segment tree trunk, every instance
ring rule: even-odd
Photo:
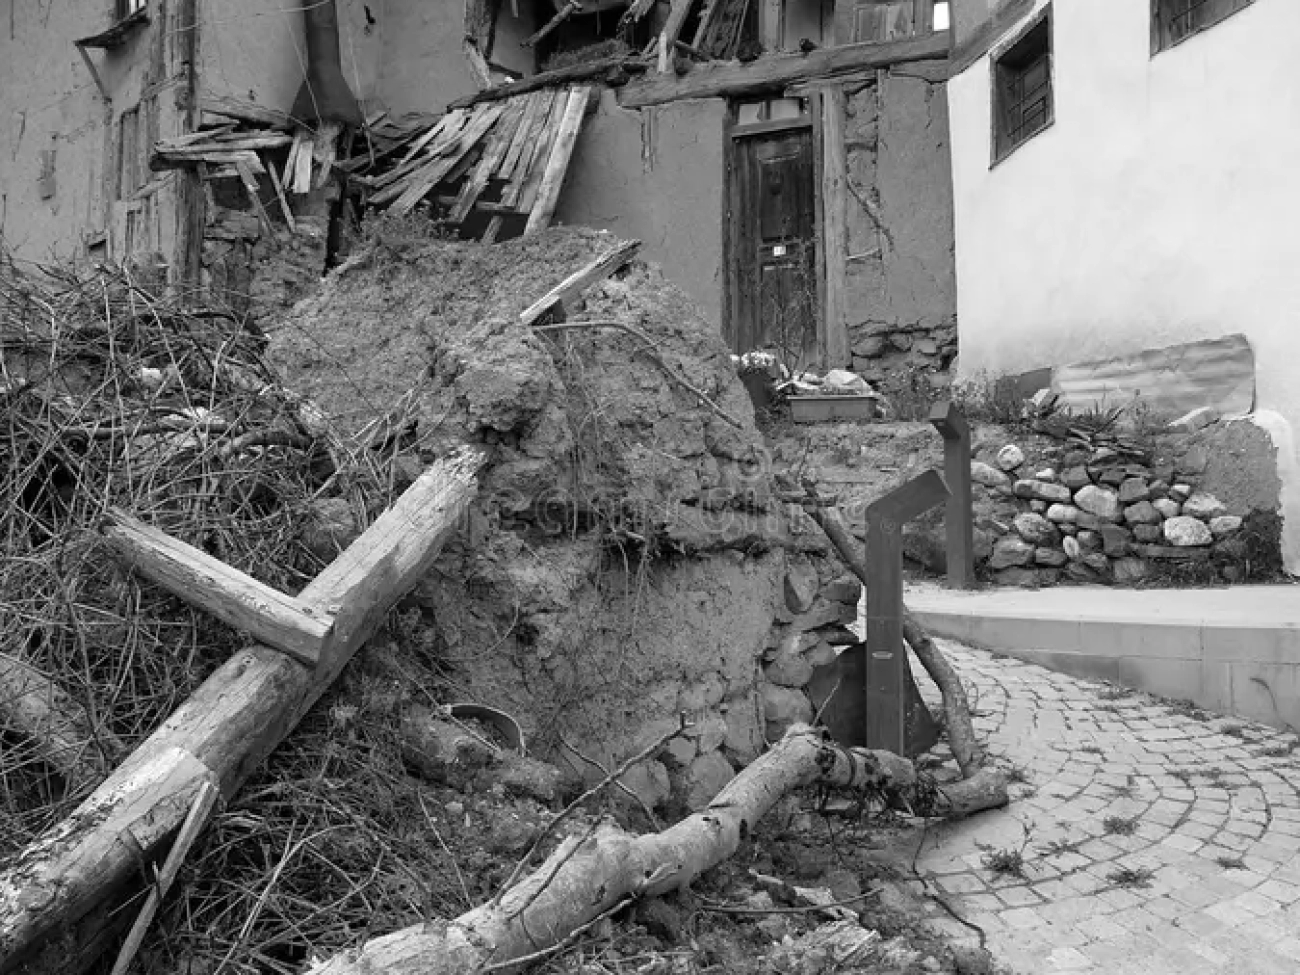
[[[970,717],[969,703],[959,676],[935,645],[926,631],[904,607],[903,630],[904,638],[942,693],[949,743],[963,775],[968,778],[976,774],[983,766],[985,755],[974,733]],[[871,585],[864,563],[855,551],[858,547],[840,518],[837,510],[812,504],[805,509],[821,528],[844,562],[866,587]]]
[[[573,932],[620,905],[644,897],[653,897],[686,887],[699,875],[733,855],[763,816],[789,791],[816,783],[852,788],[905,800],[924,798],[912,762],[888,752],[840,748],[806,725],[794,725],[774,747],[746,768],[703,810],[659,833],[635,836],[607,823],[589,837],[569,837],[540,867],[495,901],[478,907],[453,920],[419,924],[370,941],[358,951],[350,951],[313,967],[308,975],[454,975],[505,965],[560,944]],[[1007,803],[1005,783],[998,777],[985,773],[942,789],[951,815],[962,815]]]
[[[126,893],[184,820],[201,785],[212,781],[227,801],[337,677],[356,650],[380,626],[389,608],[427,572],[445,540],[456,530],[476,488],[476,475],[485,460],[482,451],[469,448],[433,465],[369,529],[299,594],[298,601],[333,622],[332,637],[313,670],[272,648],[256,645],[241,650],[221,667],[66,820],[20,854],[0,879],[0,972],[6,972],[47,941],[73,929],[84,915]]]

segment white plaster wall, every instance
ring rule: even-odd
[[[954,182],[960,366],[963,377],[1014,372],[1238,332],[1246,334],[1257,354],[1257,408],[1275,411],[1300,430],[1300,185],[1300,77],[1293,52],[1300,33],[1300,4],[1292,0],[1260,0],[1207,31],[1151,58],[1148,2],[1135,0],[1052,0],[1055,124],[990,169],[990,59],[986,56],[948,83]],[[1287,505],[1289,568],[1300,569],[1300,504]],[[1294,470],[1294,456],[1280,466]]]

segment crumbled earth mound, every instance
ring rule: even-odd
[[[770,500],[770,470],[749,402],[720,336],[657,270],[640,264],[590,290],[562,329],[520,325],[519,313],[575,270],[621,243],[607,234],[568,228],[489,247],[406,236],[381,228],[367,247],[271,332],[272,355],[294,388],[320,405],[338,424],[376,447],[426,459],[458,442],[493,444],[495,455],[463,539],[451,546],[410,602],[409,635],[445,664],[448,680],[464,698],[510,710],[542,749],[569,742],[588,759],[604,763],[657,736],[681,709],[712,719],[733,763],[749,759],[761,743],[755,698],[756,658],[773,621],[790,533],[784,516]],[[636,789],[651,804],[666,797],[669,770],[654,762]],[[724,782],[731,769],[715,761],[694,771]],[[390,419],[380,435],[364,421],[386,413]],[[579,770],[599,776],[593,764],[564,751]]]

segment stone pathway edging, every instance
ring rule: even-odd
[[[989,948],[1000,961],[1027,975],[1078,973],[1165,975],[1292,973],[1300,967],[1300,757],[1295,734],[1158,701],[1146,695],[1057,674],[1036,665],[940,641],[968,685],[977,730],[998,762],[1024,772],[1009,808],[930,829],[916,867],[960,914],[985,930]],[[964,941],[972,931],[938,914],[930,923]]]

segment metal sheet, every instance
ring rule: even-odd
[[[1202,406],[1214,407],[1225,416],[1244,415],[1253,411],[1255,395],[1255,368],[1252,348],[1244,335],[1236,334],[1222,338],[1178,345],[1117,358],[1080,363],[1054,368],[1051,389],[1060,396],[1059,405],[1077,410],[1125,405],[1138,396],[1156,412],[1180,414]]]

